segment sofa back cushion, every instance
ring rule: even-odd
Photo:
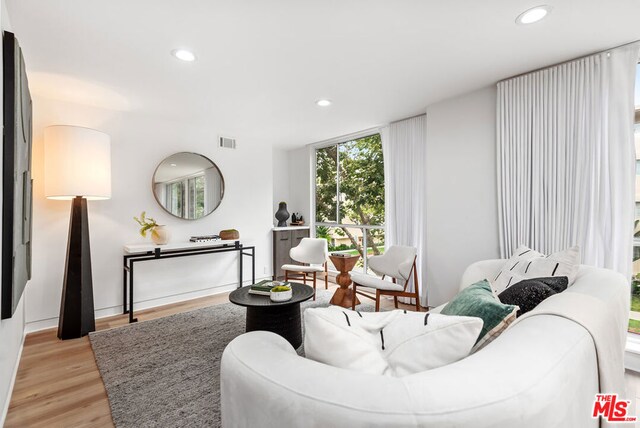
[[[485,279],[474,284],[464,289],[457,295],[441,310],[441,314],[463,316],[478,317],[482,319],[484,323],[482,330],[477,339],[472,352],[477,351],[492,341],[515,320],[518,307],[513,305],[506,305],[501,303],[494,294],[489,282]]]
[[[373,374],[392,376],[404,376],[428,370],[452,363],[466,357],[474,345],[484,323],[478,318],[440,315],[399,310],[374,313],[354,311],[335,306],[327,308],[309,308],[304,313],[305,332],[304,345],[307,358],[333,366]]]
[[[512,256],[503,266],[496,276],[489,279],[496,293],[500,293],[510,286],[524,279],[543,277],[549,277],[566,276],[568,279],[568,286],[572,285],[577,275],[580,263],[580,252],[579,247],[575,246],[549,255],[548,256],[531,249],[526,246],[522,245],[516,249]]]

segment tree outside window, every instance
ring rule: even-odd
[[[384,178],[384,168],[381,139],[379,133],[316,150],[316,198],[315,202],[316,212],[316,236],[327,239],[331,251],[343,251],[358,254],[364,258],[365,254],[374,255],[380,254],[384,247],[384,203],[385,199]]]

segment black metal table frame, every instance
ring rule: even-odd
[[[163,251],[161,247],[157,247],[152,251],[148,251],[143,253],[127,254],[123,255],[123,314],[129,314],[129,323],[138,322],[137,318],[134,318],[133,298],[134,294],[134,263],[138,262],[198,255],[228,252],[239,252],[239,277],[238,288],[242,287],[243,281],[243,257],[247,256],[251,257],[252,272],[252,283],[255,283],[255,246],[243,246],[238,240],[233,244],[223,244],[204,247],[187,248]],[[251,252],[245,252],[246,249]],[[128,295],[127,292],[127,284],[128,286]]]

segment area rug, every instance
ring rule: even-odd
[[[114,423],[118,428],[131,427],[216,427],[221,425],[219,372],[222,353],[227,344],[245,330],[245,308],[230,303],[226,303],[103,331],[91,333],[89,337],[108,396]],[[328,306],[333,291],[318,291],[316,300],[301,303],[302,311],[307,308]],[[368,311],[373,310],[373,306],[359,305],[359,310]]]

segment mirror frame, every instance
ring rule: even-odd
[[[191,221],[197,221],[205,218],[217,210],[221,205],[225,195],[226,187],[224,176],[217,164],[208,157],[196,152],[177,152],[163,158],[156,167],[151,178],[151,188],[154,198],[158,204],[165,212],[174,217],[182,220]],[[217,170],[220,176],[222,189],[220,201],[216,207],[206,214],[198,218],[186,218],[175,215],[165,208],[158,198],[155,191],[155,183],[154,179],[159,168],[167,159],[180,154],[190,154],[202,157],[211,163]]]

